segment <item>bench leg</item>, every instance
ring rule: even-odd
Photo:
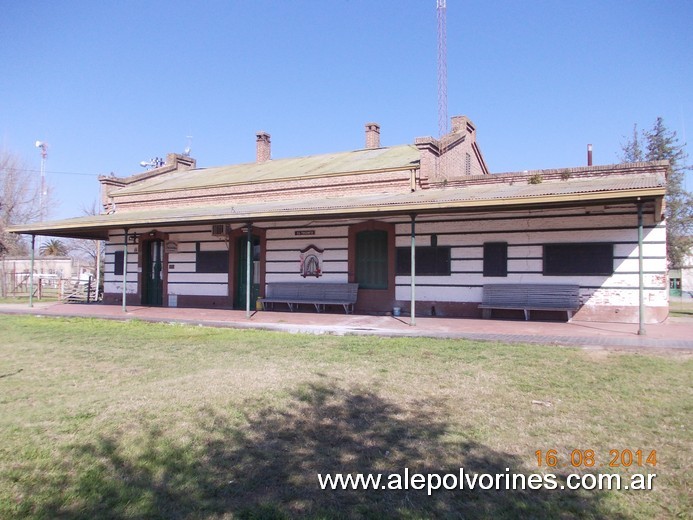
[[[529,321],[530,317],[530,310],[528,309],[524,309],[525,320],[528,321]]]
[[[287,304],[291,312],[293,312],[293,304],[288,302],[287,303]]]
[[[573,311],[571,310],[567,310],[568,323],[569,322],[571,322],[573,315]]]

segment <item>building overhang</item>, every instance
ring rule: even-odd
[[[586,190],[574,183],[571,190],[562,185],[557,189],[546,185],[509,187],[492,189],[488,186],[447,189],[431,189],[399,194],[372,194],[360,196],[277,201],[230,203],[222,205],[188,206],[127,211],[48,222],[42,222],[9,227],[8,231],[15,233],[90,239],[108,239],[108,230],[222,223],[272,222],[307,219],[318,220],[381,218],[397,216],[492,211],[506,211],[547,209],[558,207],[573,207],[644,202],[652,202],[656,211],[661,210],[665,189],[662,181],[636,183],[628,188],[619,187],[610,189],[607,185]]]

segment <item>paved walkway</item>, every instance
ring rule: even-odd
[[[637,324],[582,322],[573,323],[525,321],[489,320],[431,317],[417,317],[415,327],[410,326],[408,317],[331,314],[319,314],[312,312],[254,312],[249,320],[243,311],[235,310],[130,306],[125,314],[120,306],[97,304],[70,304],[37,302],[32,309],[26,304],[0,304],[0,313],[113,319],[120,320],[137,319],[154,322],[174,322],[217,327],[244,328],[315,334],[399,336],[472,339],[513,343],[527,343],[626,348],[693,349],[693,319],[672,318],[661,324],[646,325],[646,336],[637,335]]]

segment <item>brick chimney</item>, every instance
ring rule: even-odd
[[[257,133],[256,148],[256,157],[257,163],[262,163],[267,161],[271,159],[271,147],[270,134],[261,131]]]
[[[452,126],[452,133],[467,132],[471,134],[475,132],[475,128],[470,119],[466,116],[454,116],[451,118]]]
[[[376,123],[368,123],[365,125],[366,141],[365,149],[373,149],[380,148],[380,125]]]

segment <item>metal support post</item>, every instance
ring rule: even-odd
[[[250,304],[251,294],[251,277],[252,243],[252,223],[247,223],[247,244],[246,267],[246,318],[250,319],[251,315],[251,308]]]
[[[126,296],[127,294],[127,275],[128,253],[128,235],[129,229],[125,227],[124,238],[124,243],[123,266],[123,272],[122,295],[122,308],[123,312],[127,312]]]
[[[30,273],[29,296],[29,308],[33,307],[34,276],[35,252],[35,235],[31,234],[31,246],[30,269]]]
[[[410,317],[410,326],[416,326],[416,314],[415,310],[416,302],[416,248],[416,239],[415,224],[416,214],[413,213],[410,215],[411,219],[411,277],[410,275],[411,282],[410,291],[411,300],[410,304],[411,308]]]

